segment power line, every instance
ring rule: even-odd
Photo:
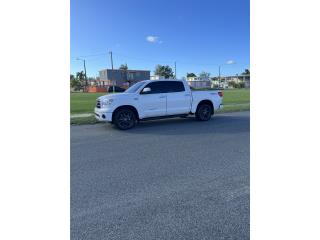
[[[147,58],[135,57],[120,53],[116,52],[113,52],[113,54],[121,57],[138,60],[139,61],[149,62],[162,63],[174,63],[175,61],[176,60],[164,59],[157,59]],[[222,65],[234,65],[232,64],[211,63],[196,62],[186,61],[182,61],[178,60],[179,64],[186,65],[192,65],[205,66],[218,67]],[[106,56],[106,53],[98,53],[96,54],[95,54],[79,56],[84,58],[93,57]]]
[[[94,54],[88,55],[78,56],[81,57],[85,58],[99,56],[107,55],[104,53],[97,53],[99,54]]]

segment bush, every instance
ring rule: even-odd
[[[236,81],[231,81],[227,84],[230,86],[234,88],[236,88],[237,83],[234,82]]]

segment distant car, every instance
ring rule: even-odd
[[[108,93],[117,92],[124,92],[126,89],[116,86],[109,86],[108,88],[107,86],[107,91]],[[113,89],[114,87],[114,91]]]
[[[177,117],[177,116],[184,117],[190,114],[195,115],[198,120],[203,121],[208,121],[214,113],[214,111],[223,107],[222,103],[223,95],[222,90],[192,91],[185,80],[179,80],[174,79],[170,80],[148,80],[139,82],[130,87],[123,93],[105,95],[98,98],[95,109],[95,116],[97,120],[114,123],[119,129],[124,130],[134,127],[139,120],[145,120],[158,118]]]

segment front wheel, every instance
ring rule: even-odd
[[[195,114],[195,115],[197,119],[198,120],[202,121],[206,121],[210,120],[213,110],[211,106],[208,104],[202,103],[204,104],[199,105]]]
[[[136,119],[135,114],[132,110],[127,108],[123,108],[116,111],[113,121],[117,128],[121,130],[126,130],[134,127],[136,123]]]

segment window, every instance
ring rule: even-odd
[[[153,82],[146,85],[145,88],[148,87],[151,89],[151,91],[147,93],[149,94],[153,94],[166,93],[166,85],[165,83],[167,82],[157,81],[158,82]]]
[[[176,92],[181,92],[185,91],[185,89],[183,83],[180,81],[176,81],[170,80],[172,81],[162,81],[152,82],[146,85],[145,87],[149,87],[151,90],[152,91],[147,94],[169,93]]]
[[[167,93],[176,92],[183,92],[185,91],[184,84],[180,81],[166,81]]]

